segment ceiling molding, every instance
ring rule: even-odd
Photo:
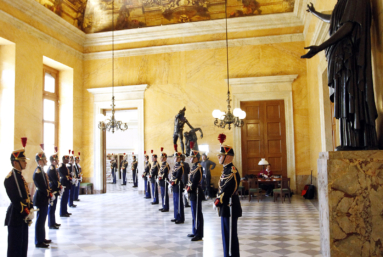
[[[193,43],[180,44],[148,47],[131,49],[119,50],[114,50],[114,57],[116,58],[147,55],[159,54],[177,52],[197,50],[206,49],[211,49],[226,48],[226,40],[219,40],[217,41],[213,41]],[[304,41],[303,34],[298,32],[297,34],[293,34],[273,36],[259,37],[237,39],[233,39],[229,40],[229,47],[234,47],[250,45],[255,45],[272,44],[279,43],[296,42],[300,42]],[[84,60],[107,59],[112,58],[112,51],[103,51],[105,52],[88,53],[84,54]]]
[[[225,19],[220,19],[216,20],[203,21],[152,27],[141,28],[117,31],[114,32],[114,40],[115,44],[120,44],[174,38],[178,38],[203,35],[221,33],[225,33]],[[228,32],[238,32],[256,30],[288,27],[303,26],[302,21],[292,12],[290,13],[272,14],[247,17],[241,17],[228,19]],[[110,45],[112,41],[112,32],[101,32],[103,33],[86,34],[86,40],[83,47]]]
[[[85,33],[59,16],[53,12],[49,10],[41,4],[34,0],[0,0],[3,2],[11,6],[28,15],[32,19],[46,26],[54,31],[58,31],[67,38],[72,41],[82,46],[84,45],[85,39]]]
[[[257,77],[237,78],[233,78],[229,80],[232,90],[233,94],[253,93],[255,89],[258,92],[263,92],[286,91],[292,91],[292,84],[299,75],[295,74],[293,75],[285,75],[271,76]]]
[[[144,99],[144,95],[145,91],[148,87],[148,85],[146,84],[140,84],[142,85],[122,86],[114,87],[114,93],[116,101],[127,100],[129,100]],[[97,102],[101,102],[110,100],[112,96],[112,87],[105,87],[101,88],[91,88],[86,90],[94,95],[94,101]]]
[[[70,54],[73,55],[79,59],[83,59],[83,53],[67,45],[45,33],[24,22],[1,10],[0,11],[0,20],[14,27],[23,31],[28,34],[41,40],[59,49],[62,51]]]

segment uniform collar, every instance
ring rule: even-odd
[[[17,173],[21,174],[21,171],[13,167],[13,168]]]
[[[224,164],[223,166],[224,168],[232,164],[232,162],[231,162],[227,164]]]

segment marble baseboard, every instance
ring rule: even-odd
[[[320,154],[318,161],[318,188],[320,216],[321,242],[321,249],[324,257],[352,257],[383,256],[383,155],[383,151],[374,151],[324,152]]]
[[[300,195],[305,186],[306,185],[311,183],[311,175],[296,175],[296,194]],[[318,188],[318,184],[317,177],[313,176],[312,179],[312,183],[316,188],[314,199],[318,199],[318,191],[317,193]]]

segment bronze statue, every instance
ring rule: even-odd
[[[185,154],[184,150],[183,133],[183,128],[185,124],[185,123],[192,129],[194,129],[190,124],[186,118],[185,115],[186,108],[184,107],[183,109],[179,111],[179,113],[175,116],[174,129],[173,140],[175,152],[177,152],[177,145],[178,137],[180,140],[182,152],[184,154]]]
[[[203,137],[203,133],[201,129],[200,128],[196,128],[189,131],[190,132],[185,132],[184,135],[185,139],[186,151],[186,155],[189,156],[191,150],[199,150],[197,141],[198,139],[196,132],[199,131],[201,134],[201,140]],[[191,147],[190,142],[193,142]]]
[[[378,145],[375,122],[378,115],[375,103],[372,75],[371,58],[371,44],[370,37],[371,13],[370,2],[367,0],[338,0],[332,14],[325,14],[317,12],[312,3],[308,4],[307,12],[311,13],[321,20],[330,24],[330,38],[318,46],[311,46],[304,48],[310,51],[300,58],[311,58],[321,51],[325,50],[328,63],[328,84],[330,91],[330,99],[334,104],[334,117],[340,120],[340,146],[336,147],[336,151],[345,150],[378,149]]]

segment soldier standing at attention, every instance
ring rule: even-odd
[[[117,166],[117,162],[113,155],[113,154],[112,152],[112,157],[110,162],[111,164],[111,171],[113,180],[112,184],[116,184],[116,178]]]
[[[69,161],[69,155],[64,155],[62,158],[62,162],[59,168],[60,181],[61,185],[65,187],[64,191],[61,197],[60,208],[60,217],[69,217],[71,214],[67,212],[67,207],[69,195],[69,193],[71,186],[71,181],[72,179],[70,175],[69,176],[69,171],[66,165]]]
[[[49,181],[49,185],[55,198],[48,207],[48,227],[51,229],[59,229],[60,224],[56,224],[55,214],[58,198],[62,187],[60,181],[59,183],[59,178],[58,173],[56,167],[58,163],[58,160],[57,147],[55,147],[55,152],[51,157],[50,155],[50,160],[51,164],[47,172],[48,177]]]
[[[77,184],[74,196],[74,201],[80,201],[79,197],[80,187],[80,183],[82,180],[82,169],[80,165],[80,152],[78,152],[78,156],[76,157],[75,158],[75,164],[74,164],[77,176]]]
[[[152,153],[152,160],[153,164],[150,171],[149,178],[151,182],[152,189],[152,193],[153,201],[151,204],[159,204],[158,194],[158,190],[157,179],[159,168],[160,168],[158,163],[157,160],[157,155]]]
[[[74,151],[70,151],[69,149],[69,161],[67,165],[68,171],[69,169],[69,174],[71,179],[70,184],[71,182],[71,188],[70,186],[69,192],[68,203],[69,207],[74,208],[78,206],[76,204],[75,206],[73,202],[74,198],[74,193],[76,185],[75,184],[76,177],[73,165],[74,163],[74,157],[73,155]]]
[[[10,158],[13,168],[6,177],[4,181],[5,190],[11,202],[7,210],[5,221],[5,224],[8,228],[8,242],[7,257],[27,257],[28,245],[28,226],[32,224],[33,214],[33,206],[30,195],[28,185],[21,172],[26,168],[27,163],[26,160],[30,160],[25,155],[25,147],[27,142],[27,138],[23,138],[21,139],[24,149],[17,150],[13,151]]]
[[[184,212],[183,198],[182,194],[184,187],[184,185],[182,181],[182,177],[184,172],[183,165],[181,162],[181,158],[182,154],[183,153],[177,152],[174,155],[174,160],[175,164],[173,168],[171,182],[172,188],[173,186],[174,217],[175,218],[170,221],[177,223],[175,224],[180,224],[184,223],[185,219]]]
[[[223,145],[222,144],[226,138],[225,134],[220,134],[218,138],[221,143],[220,151],[218,155],[219,159],[219,163],[223,165],[223,170],[220,178],[218,196],[214,203],[216,207],[219,207],[219,214],[221,218],[221,228],[223,244],[224,257],[240,257],[237,227],[238,217],[242,217],[242,210],[237,191],[240,181],[240,175],[232,162],[234,155],[234,151],[232,147]]]
[[[146,153],[146,151],[144,151],[145,164],[144,171],[142,177],[144,178],[145,190],[145,199],[150,199],[151,197],[150,188],[149,179],[147,177],[149,174],[151,169],[151,165],[149,161],[149,157]],[[153,149],[152,152],[153,154]]]
[[[169,199],[167,183],[168,179],[168,176],[170,168],[168,163],[167,162],[167,154],[162,152],[164,148],[161,148],[161,165],[158,177],[159,182],[161,191],[162,204],[162,208],[158,211],[164,212],[168,212],[169,210]]]
[[[135,156],[133,152],[132,155],[133,161],[131,166],[133,179],[133,187],[138,187],[138,171],[137,166],[138,168],[138,162],[136,158],[136,154]]]
[[[120,164],[120,168],[122,171],[122,178],[123,182],[122,185],[126,185],[126,174],[128,165],[127,158],[126,154],[124,152],[123,157],[123,159]]]
[[[33,176],[33,180],[36,187],[36,191],[34,195],[33,202],[34,206],[38,207],[37,216],[35,227],[35,244],[37,248],[48,248],[51,241],[45,238],[45,224],[47,216],[48,210],[48,206],[51,200],[55,200],[55,197],[52,193],[49,186],[48,176],[45,174],[44,169],[47,163],[46,157],[44,151],[43,153],[44,147],[42,143],[41,146],[42,151],[36,154],[35,160],[38,165],[34,172]]]
[[[202,167],[200,163],[200,156],[199,151],[195,150],[191,150],[190,155],[190,161],[192,165],[191,171],[189,174],[189,179],[186,188],[187,191],[190,195],[191,209],[193,222],[192,223],[193,227],[192,228],[192,234],[189,234],[188,237],[192,237],[191,241],[198,241],[202,240],[203,236],[204,221],[202,211],[202,201],[204,198],[204,196],[201,184],[202,176]]]
[[[182,181],[184,185],[187,185],[188,181],[188,176],[190,172],[190,167],[188,163],[186,162],[185,161],[185,156],[183,153],[181,156],[181,164],[183,165],[184,171],[182,178]],[[188,195],[183,194],[183,196],[185,203],[185,208],[190,207],[189,200],[187,196]]]

